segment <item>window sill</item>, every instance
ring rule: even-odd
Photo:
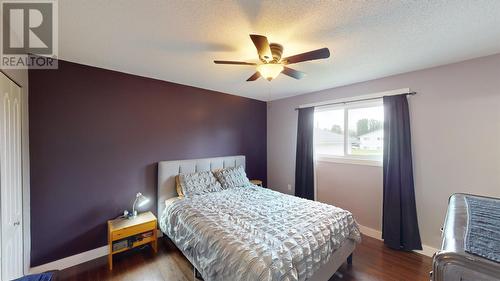
[[[347,164],[358,165],[373,166],[382,167],[384,163],[380,160],[370,159],[366,159],[350,158],[344,157],[324,156],[320,156],[316,158],[315,159],[316,162],[325,162],[334,163]]]

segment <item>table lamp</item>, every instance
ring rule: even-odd
[[[137,212],[136,208],[141,207],[145,205],[149,202],[149,199],[143,195],[141,194],[143,193],[138,192],[136,195],[136,197],[133,204],[132,212],[133,213],[129,214],[128,219],[132,219],[136,217],[137,216]]]

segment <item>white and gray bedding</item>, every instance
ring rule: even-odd
[[[331,255],[347,239],[360,242],[359,229],[351,213],[342,209],[328,205],[287,195],[250,184],[242,187],[235,187],[216,192],[171,201],[164,210],[159,221],[162,231],[170,237],[179,248],[201,273],[206,281],[217,280],[246,280],[250,281],[263,280],[304,280],[311,277],[321,265],[328,262]]]

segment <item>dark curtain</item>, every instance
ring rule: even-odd
[[[389,96],[383,97],[384,111],[384,144],[383,167],[383,218],[382,237],[386,245],[393,249],[410,250],[422,250],[416,210],[412,161],[411,144],[410,121],[408,105],[406,94],[403,95]]]
[[[295,195],[307,199],[314,200],[314,167],[313,152],[314,154],[313,145],[314,123],[314,107],[308,108],[300,108],[298,115],[297,143],[296,154],[295,186]]]

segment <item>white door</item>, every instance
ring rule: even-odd
[[[22,215],[21,150],[21,92],[20,87],[7,78],[4,74],[0,73],[0,84],[1,88],[0,97],[0,175],[1,191],[0,196],[1,206],[0,206],[1,218],[1,280],[10,280],[22,276],[23,272],[23,248]]]

